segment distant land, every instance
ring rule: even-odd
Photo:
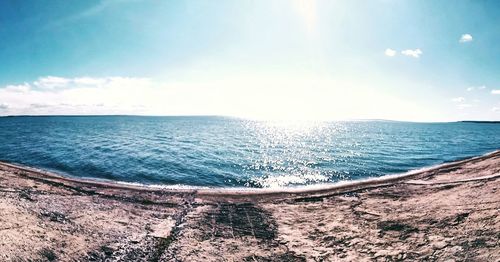
[[[119,114],[87,115],[67,115],[61,114],[63,115],[0,115],[0,118],[5,117],[210,117],[214,118],[215,117],[228,118],[247,119],[242,117],[219,115],[141,115]],[[429,122],[402,120],[380,119],[375,118],[373,119],[365,119],[361,118],[359,119],[353,118],[351,119],[327,120],[324,122],[338,122],[361,121],[384,122],[397,122],[420,123],[475,123],[479,123],[500,124],[500,121],[474,120],[447,121],[437,122]],[[263,119],[264,122],[268,120]]]
[[[460,121],[458,122],[469,123],[483,123],[496,124],[500,124],[500,121],[480,121],[468,120],[466,121]]]
[[[149,115],[117,114],[87,115],[69,114],[67,115],[63,114],[58,115],[0,115],[0,118],[20,118],[24,117],[29,118],[39,117],[43,118],[44,117],[159,117],[182,118],[227,118],[248,120],[263,121],[275,121],[272,119],[257,119],[226,115]],[[397,122],[420,123],[428,123],[426,122],[422,122],[399,120],[383,119],[373,118],[375,119],[353,118],[347,119],[340,119],[324,120],[320,120],[320,122]],[[299,122],[304,120],[298,119]],[[280,121],[278,118],[276,121]]]

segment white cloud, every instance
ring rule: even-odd
[[[491,111],[496,112],[500,112],[500,107],[493,107],[491,110]]]
[[[30,84],[26,83],[18,85],[7,85],[4,89],[12,92],[24,93],[30,90]]]
[[[451,99],[453,100],[451,101],[459,103],[461,102],[464,102],[466,99],[463,97],[456,97]]]
[[[468,104],[459,104],[458,107],[459,109],[463,109],[472,107],[474,105]]]
[[[0,104],[0,111],[7,110],[9,107],[7,104],[1,103]]]
[[[29,82],[30,88],[24,93],[16,92],[0,87],[0,103],[8,104],[8,109],[1,111],[0,115],[67,115],[82,114],[89,115],[98,114],[169,115],[227,115],[259,119],[302,120],[325,120],[359,118],[379,118],[421,121],[439,117],[427,107],[419,105],[415,101],[385,94],[373,89],[372,84],[362,81],[303,75],[291,76],[287,74],[270,76],[266,75],[233,74],[225,78],[209,79],[191,79],[184,81],[171,81],[165,82],[143,78],[114,77],[92,78],[81,81],[76,78],[67,78],[65,87],[49,89],[40,88]],[[315,82],[314,93],[310,88],[311,82]],[[287,96],[282,96],[285,91]]]
[[[388,48],[385,50],[385,55],[391,57],[395,56],[397,52],[395,50]]]
[[[495,89],[497,90],[491,90],[491,94],[496,95],[500,95],[500,89]]]
[[[78,77],[80,78],[75,78],[72,80],[75,84],[90,85],[102,85],[109,81],[111,79],[107,78],[100,78],[82,77]]]
[[[148,101],[144,96],[154,96],[151,91],[151,83],[149,79],[141,78],[114,77],[94,78],[89,77],[69,78],[49,76],[47,77],[42,77],[31,83],[25,83],[21,85],[9,85],[0,89],[0,94],[1,102],[7,102],[9,106],[3,106],[1,110],[3,114],[98,114],[131,113],[130,109],[142,102]]]
[[[70,83],[71,79],[61,77],[47,76],[48,77],[43,77],[34,82],[34,86],[44,89],[52,89],[57,88],[64,87]]]
[[[33,103],[29,105],[31,106],[29,107],[34,108],[46,108],[54,105],[49,104],[39,103]]]
[[[473,41],[473,37],[469,34],[463,34],[460,39],[459,42],[463,43],[465,42],[469,42]]]
[[[418,49],[412,50],[410,49],[401,51],[402,54],[408,56],[414,57],[415,58],[419,58],[423,53],[420,49],[416,48]]]
[[[482,90],[486,88],[487,87],[483,85],[481,86],[472,86],[467,88],[466,90],[470,92],[471,91],[478,90]]]
[[[91,87],[95,87],[104,86],[113,82],[119,81],[123,81],[125,79],[129,80],[138,78],[109,77],[96,78],[90,77],[83,77],[69,78],[50,76],[45,77],[40,77],[30,85],[29,83],[24,83],[26,84],[15,86],[11,86],[24,90],[28,89],[31,87],[35,87],[39,89],[61,89],[72,88]]]

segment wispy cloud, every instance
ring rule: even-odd
[[[459,102],[464,102],[466,99],[463,97],[457,97],[450,99],[454,102],[461,103]]]
[[[384,53],[386,54],[384,55],[391,57],[395,56],[397,52],[395,50],[388,48],[387,48]]]
[[[481,86],[472,86],[467,88],[466,90],[470,92],[471,91],[478,90],[482,90],[486,88],[487,87],[483,85]]]
[[[456,105],[458,109],[464,109],[468,108],[473,107],[473,105],[468,103],[463,103],[467,100],[463,97],[457,97],[450,99],[454,102],[459,104]]]
[[[460,39],[459,42],[463,43],[468,42],[474,41],[473,40],[473,39],[472,35],[468,34],[463,34]]]
[[[72,23],[85,18],[94,16],[99,14],[112,5],[121,2],[125,2],[118,0],[103,0],[92,6],[88,8],[77,13],[54,20],[50,23],[45,25],[44,29],[56,28],[64,25]]]
[[[491,110],[491,111],[496,112],[500,112],[500,107],[493,107]]]
[[[402,54],[406,56],[410,56],[415,58],[419,58],[423,53],[421,50],[421,49],[418,48],[413,50],[409,49],[401,51]]]
[[[496,95],[500,95],[500,89],[495,89],[497,90],[491,90],[491,94]]]
[[[120,77],[108,77],[98,78],[86,77],[68,78],[52,76],[48,76],[44,77],[40,77],[30,85],[29,83],[17,86],[17,88],[24,90],[28,89],[32,87],[40,89],[59,89],[81,87],[97,87],[102,86],[109,83],[122,78]]]

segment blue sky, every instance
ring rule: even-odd
[[[35,114],[99,114],[194,115],[215,114],[258,118],[299,119],[325,119],[380,118],[416,121],[449,121],[466,119],[500,120],[500,4],[496,1],[219,1],[172,1],[113,0],[109,1],[10,1],[0,3],[0,115]]]

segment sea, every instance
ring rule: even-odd
[[[21,117],[0,117],[0,161],[13,163],[41,169],[65,176],[145,185],[154,187],[249,188],[277,188],[316,185],[378,177],[390,174],[398,174],[425,167],[484,154],[500,148],[500,124],[463,122],[443,123],[423,123],[384,121],[343,121],[321,122],[295,121],[256,121],[229,117],[203,116],[156,117],[151,116],[25,116]]]

